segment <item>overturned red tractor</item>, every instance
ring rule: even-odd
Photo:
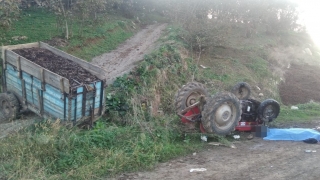
[[[196,82],[190,82],[179,89],[175,96],[175,101],[174,103],[177,114],[181,117],[181,121],[190,125],[198,125],[202,133],[214,133],[220,135],[226,135],[236,130],[241,131],[253,131],[258,126],[264,125],[276,119],[280,111],[279,103],[275,99],[270,99],[260,102],[250,98],[251,90],[249,85],[244,82],[237,83],[233,88],[231,92],[221,92],[211,96],[203,84]]]

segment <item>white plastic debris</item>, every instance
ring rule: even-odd
[[[263,93],[259,93],[259,96],[262,97],[264,96]]]
[[[207,142],[207,136],[202,135],[201,138],[201,140]]]
[[[296,106],[291,106],[291,110],[297,110],[300,109]]]
[[[233,149],[234,149],[238,148],[233,144],[232,143],[229,147]]]
[[[255,86],[258,91],[262,90],[261,89],[260,87],[256,86]]]
[[[193,152],[193,156],[196,156],[196,151],[194,154]]]
[[[196,168],[194,169],[190,169],[190,172],[202,172],[208,170],[204,168]]]
[[[201,68],[205,69],[208,68],[203,65],[200,65]]]
[[[240,139],[240,135],[234,135],[233,138],[236,139]]]
[[[306,153],[314,153],[318,151],[315,150],[305,150]]]

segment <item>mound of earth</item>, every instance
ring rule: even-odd
[[[40,48],[26,48],[24,49],[20,49],[12,50],[16,53],[23,57],[59,75],[68,79],[72,87],[82,84],[88,84],[93,82],[99,80],[98,78],[80,66],[76,63],[72,61],[57,55],[46,49]]]
[[[284,75],[284,81],[280,84],[279,88],[280,94],[282,101],[285,105],[292,105],[306,103],[311,101],[311,100],[315,101],[320,102],[320,95],[319,97],[320,89],[320,79],[319,81],[320,73],[320,66],[313,66],[306,64],[292,64],[291,66]]]

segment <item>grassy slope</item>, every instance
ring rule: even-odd
[[[266,87],[273,77],[269,71],[264,46],[277,43],[274,39],[261,36],[248,40],[241,39],[235,40],[226,48],[218,48],[203,54],[199,63],[209,67],[209,69],[198,69],[196,58],[180,58],[186,56],[183,52],[187,47],[178,39],[179,28],[170,27],[160,41],[163,45],[145,58],[145,59],[132,74],[119,78],[112,86],[107,89],[107,106],[108,116],[102,118],[96,125],[94,129],[89,131],[62,127],[57,123],[47,122],[41,123],[8,138],[0,140],[0,176],[15,179],[94,179],[123,172],[150,169],[157,163],[195,150],[203,146],[199,140],[198,135],[180,133],[180,125],[172,107],[172,102],[175,91],[183,84],[190,81],[195,70],[195,80],[206,83],[212,93],[222,90],[228,90],[235,82],[244,81]],[[83,39],[75,35],[71,38],[69,46],[62,48],[70,53],[88,60],[96,55],[116,47],[116,44],[121,42],[133,33],[125,26],[126,20],[115,20],[103,25],[87,28],[81,36],[87,37]],[[40,33],[49,27],[54,28],[55,20],[51,14],[40,12],[34,14],[30,12],[21,23],[25,30],[21,31],[16,23],[14,31],[5,33],[1,42],[5,44],[16,44],[49,39],[55,35],[62,35],[57,30],[39,35],[32,27],[41,27],[45,29],[37,28]],[[278,119],[280,122],[305,120],[320,116],[319,104],[309,104],[305,105],[299,105],[300,111],[292,111],[287,107],[282,107],[282,111]],[[166,115],[152,117],[147,105],[154,102],[155,93],[161,96],[160,108]],[[27,36],[28,40],[12,41],[11,36]],[[277,98],[277,93],[272,93],[271,97]],[[273,92],[277,92],[276,87],[272,85]],[[41,22],[47,26],[40,26],[37,22]],[[108,44],[110,40],[114,40],[112,44]]]
[[[3,29],[0,29],[0,34],[2,38],[0,40],[0,44],[5,45],[10,45],[26,43],[39,41],[43,41],[48,40],[56,36],[62,35],[57,31],[56,24],[56,17],[52,14],[41,10],[35,11],[37,12],[31,11],[26,11],[22,12],[20,20],[14,22],[11,29],[7,30]],[[11,38],[16,36],[26,36],[26,39],[15,40]]]
[[[0,140],[0,163],[0,178],[21,179],[95,179],[102,176],[109,176],[126,171],[133,171],[152,168],[157,162],[188,153],[202,147],[197,136],[189,135],[185,136],[178,131],[176,116],[170,115],[152,118],[146,108],[142,108],[139,99],[141,95],[153,97],[153,93],[156,89],[145,87],[154,87],[164,91],[167,103],[170,104],[176,86],[167,87],[164,81],[160,86],[154,78],[162,70],[172,73],[181,66],[176,63],[177,67],[171,68],[170,59],[179,62],[180,58],[174,46],[163,46],[160,50],[145,58],[148,62],[139,67],[140,84],[133,83],[127,78],[120,78],[118,82],[119,86],[112,87],[120,92],[119,96],[126,99],[117,100],[115,94],[108,95],[108,108],[110,115],[101,119],[101,122],[97,123],[94,129],[90,131],[61,127],[59,123],[45,122],[37,124],[10,137]],[[116,47],[116,45],[132,35],[132,31],[126,26],[126,20],[112,20],[102,25],[86,28],[81,38],[75,35],[71,38],[69,46],[62,48],[74,55],[89,59],[96,55]],[[6,38],[2,41],[7,45],[47,40],[51,38],[52,34],[62,35],[56,31],[38,36],[33,35],[54,27],[55,21],[52,14],[37,11],[28,13],[22,20],[13,25],[14,29],[10,32],[2,32]],[[117,115],[120,103],[127,104],[131,98],[133,105],[129,111],[134,113],[127,113],[122,116]],[[12,41],[11,36],[28,36],[27,40]],[[145,71],[151,64],[158,67],[151,71]],[[46,21],[46,26],[41,26],[37,23]],[[19,26],[25,27],[21,32]],[[32,28],[38,26],[37,32]],[[113,92],[112,88],[107,92]],[[111,118],[112,113],[116,114]]]

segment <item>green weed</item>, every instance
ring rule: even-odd
[[[300,109],[296,110],[293,110],[289,107],[285,106],[281,106],[281,111],[275,123],[279,123],[298,122],[307,122],[311,120],[313,120],[319,117],[320,117],[320,105],[319,103],[312,102],[305,104],[300,104],[296,106]]]
[[[0,29],[0,45],[10,45],[27,43],[32,42],[43,41],[48,40],[56,36],[60,36],[61,32],[57,31],[56,24],[56,17],[54,14],[42,9],[37,9],[39,10],[34,10],[22,11],[21,16],[19,20],[14,22],[9,30],[4,29]]]
[[[95,179],[99,176],[111,176],[120,172],[150,169],[158,162],[186,153],[191,149],[194,150],[202,146],[196,141],[192,140],[192,144],[185,144],[181,139],[181,135],[173,129],[158,125],[154,130],[152,134],[143,130],[138,126],[118,126],[114,124],[107,124],[99,121],[91,131],[84,131],[76,129],[68,129],[64,126],[60,126],[58,121],[54,122],[48,121],[34,125],[31,129],[22,131],[18,134],[0,141],[1,148],[0,153],[1,167],[0,165],[1,177],[13,179],[19,179],[23,178],[32,179]],[[157,119],[161,121],[168,121],[164,119]]]
[[[215,47],[209,50],[205,49],[198,64],[193,57],[197,57],[197,52],[190,52],[188,57],[182,58],[180,50],[192,47],[192,45],[186,45],[184,39],[185,31],[179,27],[169,26],[161,40],[163,44],[155,51],[145,57],[143,62],[136,67],[130,74],[117,78],[113,85],[106,88],[106,115],[97,122],[91,130],[84,130],[62,126],[57,122],[48,121],[36,124],[31,127],[0,141],[0,179],[94,179],[110,177],[120,173],[152,169],[155,164],[190,152],[202,147],[198,133],[190,134],[182,132],[180,128],[179,119],[175,114],[173,102],[174,95],[180,86],[194,79],[191,77],[195,74],[195,80],[207,84],[212,92],[223,90],[240,81],[258,83],[262,82],[267,86],[275,89],[275,85],[270,82],[271,74],[268,69],[267,54],[263,50],[264,45],[272,45],[276,43],[263,36],[257,38],[262,44],[253,44],[243,47],[236,43],[230,45],[231,48]],[[107,22],[103,20],[99,23],[86,22],[86,26],[81,26],[75,22],[70,24],[71,34],[68,47],[59,47],[74,55],[89,61],[95,56],[110,51],[134,33],[130,26],[131,20],[120,19],[111,17]],[[0,30],[1,37],[0,42],[5,44],[17,44],[49,39],[63,34],[57,27],[54,15],[41,10],[36,10],[24,13],[20,24],[14,24],[12,32]],[[280,114],[276,122],[306,121],[320,115],[320,105],[315,103],[298,105],[299,110],[292,110],[288,107],[282,106]],[[230,137],[213,136],[209,137],[226,145],[230,144]],[[13,41],[10,37],[25,35],[28,39]],[[153,22],[155,17],[148,16],[145,21]],[[207,69],[198,68],[200,64],[210,68]],[[253,40],[248,39],[248,44]],[[21,27],[25,27],[24,31]]]

